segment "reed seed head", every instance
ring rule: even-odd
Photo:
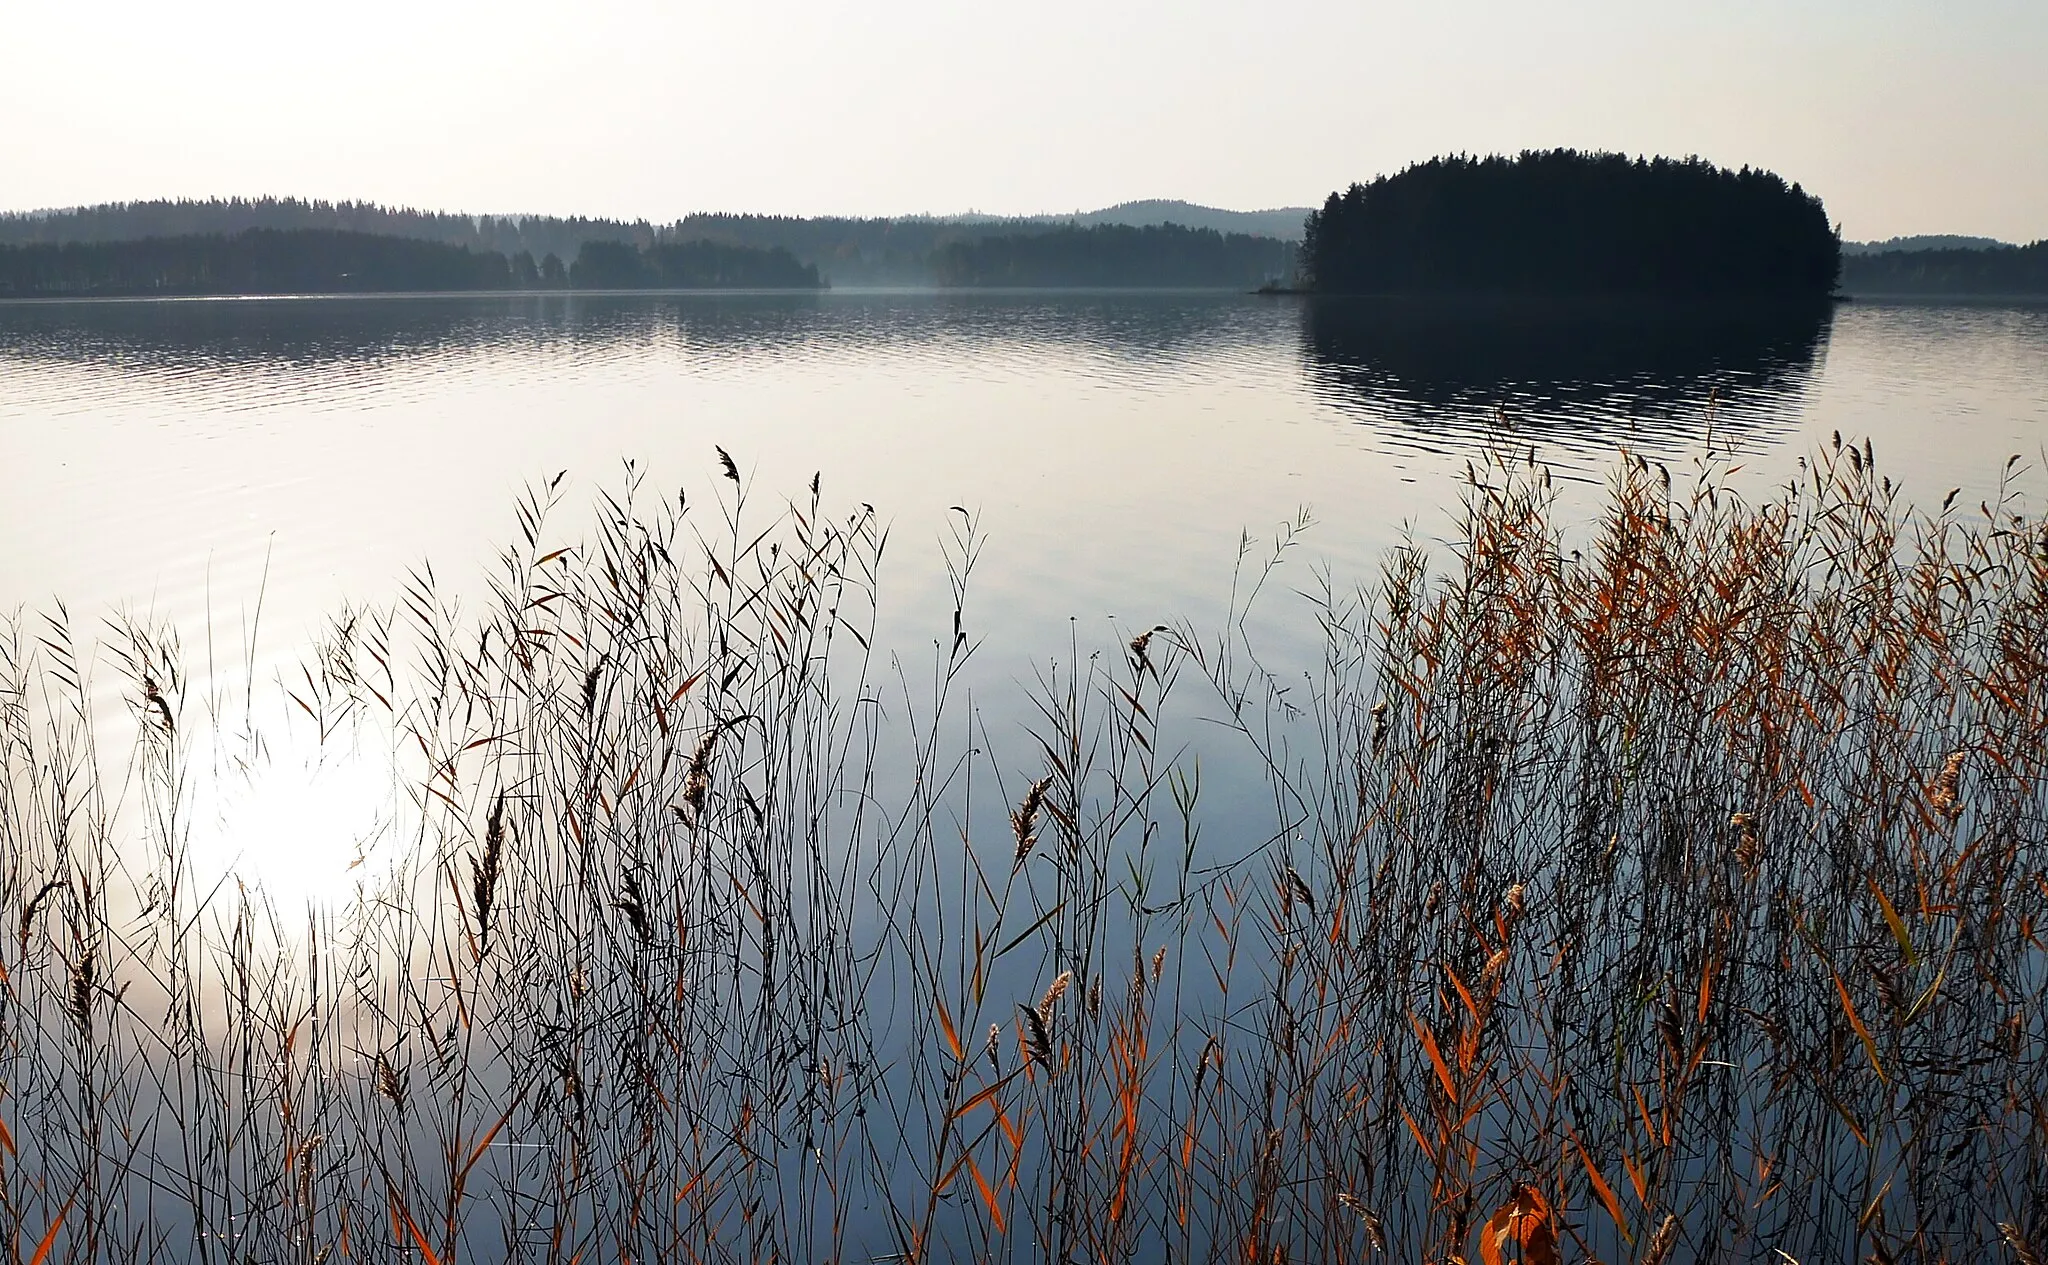
[[[1940,770],[1927,789],[1927,798],[1932,807],[1946,816],[1954,817],[1960,813],[1961,806],[1958,796],[1960,778],[1967,753],[1966,749],[1958,749],[1949,754]]]
[[[1015,845],[1013,872],[1025,862],[1037,842],[1037,821],[1052,779],[1048,774],[1032,784],[1018,807],[1011,815]]]
[[[1021,1013],[1020,1034],[1028,1057],[1046,1068],[1049,1076],[1053,1070],[1051,1062],[1052,1048],[1048,1022],[1031,1006],[1020,1003],[1018,1007]]]
[[[1678,1240],[1679,1224],[1676,1214],[1668,1214],[1650,1243],[1643,1258],[1643,1265],[1664,1265]]]
[[[402,1110],[405,1106],[406,1088],[404,1075],[381,1050],[375,1057],[374,1068],[374,1084],[377,1093],[388,1100],[395,1107]]]
[[[1041,1022],[1050,1025],[1055,1005],[1071,983],[1072,971],[1062,971],[1051,983],[1044,994],[1037,1009]]]
[[[1518,881],[1507,889],[1502,899],[1501,914],[1503,923],[1510,931],[1526,909],[1526,886]]]
[[[81,1037],[89,1041],[92,1034],[92,1002],[96,986],[94,953],[88,948],[68,970],[67,1010]]]

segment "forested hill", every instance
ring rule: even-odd
[[[1034,234],[993,236],[949,244],[934,257],[934,273],[942,286],[1020,287],[1049,286],[1173,287],[1178,286],[1255,287],[1291,273],[1294,250],[1289,242],[1171,225],[1148,227],[1100,225],[1086,228],[1067,227]]]
[[[1287,207],[1253,211],[1226,210],[1175,200],[1144,200],[1121,203],[1100,210],[1075,212],[1067,215],[1044,215],[1006,219],[992,216],[988,222],[1007,233],[1021,226],[1040,225],[1065,226],[1126,225],[1136,227],[1175,225],[1190,228],[1209,228],[1226,235],[1237,234],[1275,238],[1293,242],[1301,241],[1304,224],[1311,207]]]
[[[331,231],[413,239],[513,257],[524,251],[539,260],[550,254],[571,261],[587,241],[625,242],[644,249],[661,240],[722,239],[733,245],[786,246],[772,227],[789,222],[770,217],[701,217],[660,228],[648,222],[579,217],[472,215],[384,206],[370,203],[312,201],[288,198],[135,201],[47,212],[0,214],[0,243],[14,245],[116,242],[155,238],[237,234],[251,229]],[[754,221],[769,232],[736,230],[736,220]]]
[[[706,241],[732,246],[786,251],[841,285],[932,285],[937,255],[950,245],[991,236],[1018,236],[1060,230],[1084,221],[1149,223],[1179,215],[1194,226],[1245,227],[1298,238],[1302,216],[1295,211],[1231,212],[1167,202],[1132,203],[1069,217],[872,218],[694,214],[668,224],[575,217],[465,215],[356,203],[263,198],[134,202],[49,212],[0,214],[0,244],[103,242],[209,234],[231,235],[255,228],[286,230],[316,229],[411,238],[484,252],[573,260],[586,242],[619,242],[644,250],[660,244]]]
[[[1841,246],[1844,257],[1887,253],[1944,250],[1982,250],[2009,247],[2015,244],[1996,239],[1976,236],[1945,234],[1899,236],[1877,241],[1844,241]]]
[[[2023,247],[2001,246],[1989,249],[1947,249],[1896,251],[1846,257],[1843,262],[1841,288],[1850,295],[2048,296],[2048,239]]]
[[[1310,219],[1302,251],[1302,273],[1309,287],[1320,292],[1396,294],[1548,294],[1819,299],[1831,293],[1839,271],[1839,243],[1820,200],[1768,171],[1722,169],[1700,160],[1630,159],[1623,155],[1556,150],[1503,158],[1442,157],[1333,195]]]
[[[235,234],[199,234],[125,241],[0,246],[0,298],[430,292],[546,288],[816,288],[818,272],[783,251],[756,250],[707,242],[659,244],[644,251],[624,243],[586,243],[569,266],[551,254],[538,264],[524,251],[508,259],[503,253],[387,235],[333,230],[252,228]]]

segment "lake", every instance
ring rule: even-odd
[[[62,598],[78,613],[122,608],[184,623],[245,610],[262,590],[264,623],[289,640],[345,599],[384,600],[408,566],[427,560],[458,583],[508,538],[517,490],[566,470],[569,505],[586,505],[633,458],[657,488],[707,492],[723,445],[762,498],[794,497],[820,472],[828,503],[872,503],[895,528],[892,608],[915,622],[943,586],[934,564],[950,505],[976,512],[988,542],[974,585],[994,651],[1063,636],[1062,618],[1150,623],[1217,611],[1242,530],[1261,538],[1306,506],[1316,520],[1306,548],[1345,577],[1363,577],[1408,523],[1425,538],[1442,534],[1466,462],[1531,449],[1563,480],[1599,483],[1622,446],[1678,466],[1714,445],[1742,467],[1735,485],[1759,488],[1793,474],[1799,456],[1834,433],[1873,441],[1881,465],[1918,501],[1988,487],[2014,452],[2035,468],[2048,427],[2048,307],[1845,305],[1820,315],[1366,304],[1316,307],[1225,293],[829,293],[821,295],[445,297],[0,305],[0,441],[10,485],[0,509],[0,607]]]
[[[762,1232],[797,1256],[844,1238],[857,1258],[889,1250],[906,1214],[987,1248],[1009,1214],[1036,1236],[1124,1235],[1134,1257],[1223,1251],[1271,1208],[1316,1260],[1435,1224],[1447,1142],[1469,1129],[1489,1209],[1574,1129],[1553,1180],[1610,1259],[1664,1215],[1707,1237],[1738,1207],[1742,1259],[1843,1241],[1892,1164],[1923,1156],[1928,1173],[1876,1192],[1903,1225],[1966,1209],[1955,1243],[1985,1245],[2039,1172],[2028,1116],[1987,1114],[2043,1083],[2035,1023],[2042,968],[2024,881],[2041,854],[2035,606],[2003,630],[1948,581],[1868,622],[1860,570],[1734,602],[1647,592],[1625,557],[1599,586],[1540,585],[1499,513],[1476,623],[1388,616],[1411,655],[1349,658],[1316,693],[1321,627],[1295,590],[1363,585],[1404,538],[1448,556],[1467,471],[1534,460],[1550,472],[1568,538],[1598,505],[1623,450],[1759,501],[1821,450],[1866,440],[1907,501],[2040,499],[2048,418],[2048,307],[1843,305],[1830,311],[1279,301],[1227,293],[541,296],[0,305],[1,604],[39,669],[31,698],[8,697],[10,995],[28,996],[3,1094],[23,1172],[55,1172],[74,1133],[156,1137],[146,1163],[102,1162],[123,1193],[78,1218],[295,1260],[363,1225],[427,1243],[396,1211],[471,1184],[467,1252],[562,1256],[563,1225],[673,1244]],[[608,495],[675,504],[736,575],[763,555],[723,530],[722,449],[756,507],[804,506],[776,543],[805,542],[813,474],[836,522],[869,503],[888,527],[877,662],[847,679],[808,675],[844,593],[794,547],[750,580],[646,588],[592,560],[569,603],[538,586],[497,644],[444,620],[392,720],[361,721],[374,618],[350,623],[353,651],[297,667],[326,621],[422,589],[476,607],[530,489],[553,485],[563,502],[526,557],[591,538]],[[1161,622],[1217,631],[1278,539],[1298,539],[1228,673],[1252,700],[1238,732],[1191,667],[1154,672],[1129,640]],[[188,673],[174,732],[108,618],[177,628]],[[978,534],[958,644],[975,646],[940,734],[923,684],[954,642],[947,558],[965,514]],[[1608,1224],[1579,1174],[1621,1176],[1654,1131],[1651,1093],[1668,1155]],[[697,580],[695,541],[626,534],[610,555]],[[69,710],[58,602],[90,659],[92,709]],[[1950,653],[2011,672],[1964,707]],[[1990,536],[2015,602],[2034,537]],[[278,926],[252,915],[229,869],[276,898]],[[1107,1215],[1136,1174],[1141,1228]],[[350,894],[353,907],[301,921],[299,901]],[[1172,1212],[1194,1155],[1196,1220]],[[410,781],[357,757],[385,744]],[[1665,539],[1661,497],[1633,542]],[[1954,911],[1989,908],[1981,942]]]
[[[0,610],[64,602],[83,630],[116,612],[173,628],[244,682],[294,670],[311,636],[345,605],[393,602],[410,568],[430,566],[440,591],[475,603],[496,552],[512,539],[517,494],[563,473],[560,540],[581,535],[598,494],[620,490],[630,458],[657,499],[717,493],[718,447],[730,452],[759,505],[799,500],[819,473],[827,506],[873,505],[893,532],[882,580],[882,643],[928,657],[951,612],[942,549],[961,508],[976,516],[984,543],[971,578],[965,629],[977,640],[977,706],[1028,719],[1021,696],[1054,654],[1115,644],[1160,622],[1214,627],[1228,610],[1240,541],[1267,543],[1305,510],[1312,518],[1287,579],[1300,588],[1322,567],[1339,588],[1370,582],[1386,551],[1411,531],[1425,543],[1446,537],[1467,463],[1535,458],[1551,467],[1568,514],[1591,508],[1624,447],[1686,474],[1711,446],[1734,487],[1762,496],[1835,434],[1868,440],[1909,501],[1987,495],[2019,453],[2021,488],[2037,495],[2048,426],[2048,306],[1843,305],[1823,312],[1553,304],[1322,303],[1204,292],[834,292],[822,294],[560,295],[0,304],[0,443],[10,487],[0,506]],[[344,819],[357,788],[327,772],[330,793],[251,791],[232,836],[263,836],[282,818]],[[1259,641],[1281,668],[1314,663],[1320,631],[1285,593],[1266,601]],[[339,829],[313,873],[257,866],[288,897],[351,854],[357,829]]]

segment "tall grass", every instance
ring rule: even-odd
[[[968,581],[981,538],[963,515],[949,540],[955,606],[927,670],[874,647],[876,580],[887,537],[870,509],[829,510],[819,492],[762,511],[727,457],[713,503],[654,502],[631,476],[583,536],[557,537],[554,486],[527,495],[485,611],[463,616],[424,570],[392,606],[342,616],[287,690],[317,734],[381,733],[407,803],[405,848],[329,909],[294,916],[194,864],[191,778],[210,711],[174,637],[125,623],[83,639],[62,610],[14,618],[0,638],[0,1220],[20,1260],[1237,1260],[2039,1260],[2048,1248],[2048,752],[2048,524],[2010,499],[1910,512],[1862,449],[1835,443],[1772,499],[1746,503],[1711,469],[1687,480],[1624,458],[1597,522],[1566,524],[1536,465],[1473,468],[1456,537],[1439,560],[1401,549],[1368,593],[1310,586],[1326,649],[1305,683],[1260,660],[1245,607],[1282,583],[1293,533],[1240,559],[1240,600],[1221,628],[1157,627],[1113,647],[1074,646],[1030,688],[1022,737],[954,698],[977,641]],[[1223,764],[1266,785],[1265,806],[1213,802]],[[128,710],[111,725],[91,710],[95,671],[119,676]]]

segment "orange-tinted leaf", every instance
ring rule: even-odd
[[[1886,1080],[1873,1037],[1858,1014],[1839,974],[1833,973],[1834,980],[1842,1005],[1852,1027],[1862,1042],[1872,1067],[1881,1081]]]
[[[1502,1247],[1509,1237],[1514,1204],[1510,1201],[1495,1212],[1481,1229],[1479,1242],[1481,1257],[1485,1265],[1507,1265]]]
[[[520,1104],[516,1101],[482,1137],[473,1149],[456,1178],[458,1188],[465,1182],[469,1173],[480,1159]]]
[[[1401,1110],[1402,1117],[1426,1157],[1432,1164],[1437,1160],[1434,1151],[1405,1106]]]
[[[956,1061],[965,1061],[962,1044],[958,1036],[952,1019],[942,999],[935,998],[935,1004],[946,1040]]]
[[[1472,1020],[1476,1023],[1480,1020],[1479,1010],[1472,995],[1455,971],[1446,965],[1445,970]]]
[[[1020,1074],[1021,1068],[980,1090],[953,1112],[954,1119],[964,1116],[975,1108],[990,1100]]]
[[[1429,1058],[1448,1098],[1454,1103],[1459,1099],[1453,1077],[1433,1034],[1423,1022],[1411,1012],[1411,1023]]]
[[[30,1265],[43,1265],[51,1251],[57,1236],[66,1217],[75,1200],[75,1196],[63,1205],[51,1223],[33,1256]]]
[[[1877,899],[1886,922],[1908,963],[1917,964],[1919,958],[1902,919],[1894,906],[1874,877],[1869,875],[1867,882],[1873,894]]]
[[[988,1209],[996,1231],[1001,1234],[1004,1230],[1004,1220],[994,1192],[971,1157],[966,1164]]]
[[[404,1228],[428,1265],[441,1265],[440,1259],[434,1251],[394,1188],[391,1193],[393,1209],[398,1215]]]
[[[1599,1198],[1625,1242],[1632,1244],[1632,1239],[1616,1193],[1605,1179],[1584,1148],[1574,1141],[1595,1194]]]

